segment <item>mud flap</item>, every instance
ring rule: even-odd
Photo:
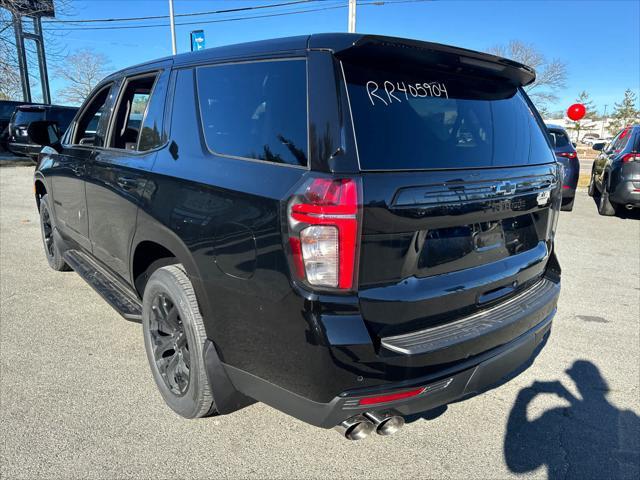
[[[218,356],[215,346],[212,341],[207,339],[203,351],[204,360],[208,379],[212,387],[212,391],[217,411],[221,414],[227,414],[232,413],[256,402],[256,401],[238,392],[230,380]]]

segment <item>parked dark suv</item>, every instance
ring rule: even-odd
[[[35,188],[47,258],[54,270],[75,269],[126,318],[141,321],[152,374],[167,405],[187,418],[232,412],[256,399],[319,427],[337,427],[350,439],[362,438],[374,429],[387,435],[403,425],[402,416],[431,409],[487,388],[530,358],[549,332],[559,293],[560,271],[554,250],[554,237],[561,200],[560,171],[539,115],[521,88],[536,78],[528,67],[494,56],[438,44],[368,35],[323,34],[243,44],[188,53],[127,69],[107,77],[89,97],[60,142],[47,122],[32,124],[31,131],[44,146],[35,175]],[[87,126],[100,114],[96,132],[87,133]],[[143,111],[142,123],[132,124],[132,115]]]
[[[588,193],[592,197],[597,191],[601,194],[598,199],[598,212],[602,215],[610,216],[620,212],[623,207],[629,210],[640,207],[640,125],[632,125],[621,130],[609,144],[599,143],[594,144],[593,149],[600,152],[593,165]]]
[[[574,206],[575,194],[579,177],[580,166],[576,149],[569,139],[569,137],[565,129],[560,126],[552,124],[547,124],[548,131],[555,154],[559,162],[563,167],[562,198],[562,210],[567,211],[572,211]]]
[[[77,112],[77,108],[57,105],[28,104],[16,107],[11,117],[7,130],[7,149],[16,155],[27,156],[36,159],[41,147],[32,141],[28,134],[28,128],[31,122],[47,120],[55,123],[60,132],[64,133]]]
[[[7,100],[0,100],[0,152],[7,150],[8,134],[8,126],[11,118],[16,107],[27,104],[31,104],[28,102],[15,101]]]

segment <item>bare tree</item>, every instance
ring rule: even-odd
[[[24,0],[0,0],[0,95],[10,99],[22,99],[22,92],[18,59],[12,16],[17,7],[24,3]],[[64,50],[57,41],[63,33],[45,30],[45,43],[47,63],[53,65],[61,61],[65,57]],[[29,71],[29,82],[34,88],[37,84],[37,75],[39,75],[34,45],[30,42],[25,42],[25,47],[27,54],[27,64]],[[56,13],[70,14],[72,10],[70,6],[71,0],[54,0]]]
[[[70,55],[66,59],[64,66],[58,67],[55,72],[57,76],[65,81],[66,86],[57,92],[57,97],[63,101],[75,104],[81,104],[102,78],[104,78],[110,69],[110,63],[108,58],[104,54],[88,49],[81,49]]]
[[[556,93],[565,87],[567,72],[567,66],[564,61],[557,59],[549,60],[531,44],[527,44],[520,41],[514,40],[505,45],[497,45],[488,49],[489,53],[514,60],[533,68],[536,70],[536,79],[534,83],[524,88],[538,109],[544,110],[549,103],[555,103],[558,99]]]

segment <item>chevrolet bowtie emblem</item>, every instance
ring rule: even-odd
[[[495,193],[499,195],[507,195],[515,193],[517,187],[515,184],[508,182],[500,182],[494,186]]]

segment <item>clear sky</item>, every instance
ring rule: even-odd
[[[614,102],[620,101],[626,87],[640,92],[640,0],[616,1],[467,1],[435,0],[357,7],[357,32],[392,35],[420,39],[480,50],[512,40],[519,40],[535,45],[546,57],[562,59],[568,66],[567,87],[559,93],[560,100],[551,110],[566,109],[583,89],[589,92],[600,111],[607,104],[610,113]],[[207,47],[275,37],[322,32],[347,31],[347,0],[326,0],[321,2],[246,12],[218,14],[205,17],[178,18],[176,23],[215,20],[292,11],[344,6],[310,13],[247,20],[177,26],[178,52],[189,51],[189,32],[197,28],[205,31]],[[56,37],[59,45],[70,52],[79,47],[89,47],[107,55],[115,69],[171,54],[169,27],[137,28],[118,30],[58,30],[62,27],[75,28],[81,25],[58,24]],[[129,17],[168,14],[168,0],[71,0],[70,6],[60,19],[75,19]],[[291,0],[173,0],[176,14],[285,2]],[[168,20],[160,19],[105,25],[165,24]],[[52,77],[53,92],[61,85]],[[82,24],[84,28],[99,24]]]

